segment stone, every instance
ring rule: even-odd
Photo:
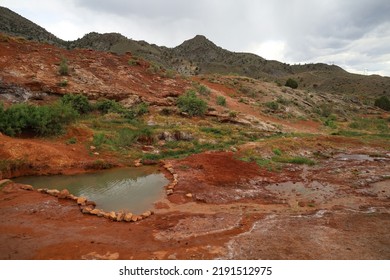
[[[121,100],[120,102],[124,108],[128,109],[132,107],[137,104],[141,103],[142,101],[141,97],[137,95],[130,95],[125,99]]]
[[[125,213],[121,212],[118,212],[116,215],[116,221],[120,222],[124,220]]]
[[[2,187],[10,183],[12,183],[12,181],[8,179],[2,179],[4,180],[0,180],[0,187]]]
[[[33,191],[35,189],[30,185],[24,185],[20,187],[21,189],[29,191]]]
[[[70,192],[66,189],[62,189],[64,190],[61,190],[58,196],[58,198],[62,199],[66,199],[70,194]]]
[[[171,185],[170,183],[167,187],[168,190],[171,190],[175,188],[175,185],[171,183]]]
[[[141,159],[138,159],[134,161],[134,166],[136,167],[138,167],[142,166],[141,160],[142,161]]]
[[[46,193],[53,196],[58,196],[60,192],[59,190],[55,189],[48,189]]]
[[[95,155],[101,155],[97,152],[92,153]]]
[[[92,201],[86,201],[85,205],[93,207],[93,208],[96,207],[96,202]]]
[[[85,205],[87,200],[85,197],[78,197],[77,202],[77,204],[81,205]]]
[[[178,174],[174,173],[173,176],[174,180],[177,181],[178,179]]]
[[[142,219],[141,217],[137,215],[133,215],[131,219],[132,222],[136,222]]]
[[[78,197],[72,194],[70,194],[66,197],[69,199],[76,201],[78,200]]]
[[[91,152],[92,151],[96,150],[96,147],[91,145],[90,148]]]
[[[112,211],[108,213],[108,218],[115,221],[116,219],[116,213],[113,211]]]
[[[83,214],[90,214],[90,212],[94,209],[90,206],[84,206],[86,207],[82,207],[81,210]]]
[[[173,194],[173,190],[172,189],[168,189],[166,192],[167,195],[172,195]]]
[[[187,193],[185,196],[188,198],[192,198],[194,196],[190,193]]]
[[[99,213],[102,217],[103,214],[101,210],[99,209],[94,209],[90,211],[90,214],[99,216]]]
[[[124,219],[127,223],[128,222],[132,221],[132,218],[133,214],[131,213],[127,213],[124,215]]]
[[[150,217],[152,215],[151,212],[152,211],[148,211],[144,212],[141,216],[144,218]]]

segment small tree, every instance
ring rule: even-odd
[[[196,92],[193,90],[189,90],[178,98],[177,103],[178,108],[183,112],[184,112],[191,116],[202,116],[206,113],[207,107],[207,103],[203,100],[199,98],[196,96]]]
[[[298,88],[298,82],[291,78],[290,78],[286,81],[285,86],[295,89]]]
[[[383,96],[381,97],[377,99],[376,99],[374,104],[375,106],[387,111],[390,111],[390,101],[388,97],[387,96]]]

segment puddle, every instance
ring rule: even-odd
[[[160,174],[155,167],[149,166],[134,168],[122,168],[107,170],[91,173],[72,175],[36,176],[31,176],[16,178],[14,181],[18,183],[22,183],[31,185],[35,188],[39,188],[58,189],[58,190],[67,189],[74,195],[87,197],[88,199],[96,202],[98,208],[109,211],[127,210],[134,213],[141,213],[154,207],[153,203],[160,199],[164,196],[164,187],[169,182],[161,172]]]

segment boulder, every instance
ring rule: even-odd
[[[77,204],[81,205],[85,205],[87,200],[85,197],[78,197],[77,202]]]
[[[188,198],[192,198],[194,196],[190,193],[187,193],[185,196]]]
[[[174,180],[177,181],[178,179],[178,174],[174,173],[173,176]]]
[[[133,214],[131,213],[127,213],[124,215],[124,219],[127,223],[128,222],[132,221],[132,218]]]
[[[58,198],[62,199],[66,199],[70,194],[70,192],[66,189],[62,189],[64,190],[61,190],[58,196]]]
[[[44,189],[40,188],[36,190],[41,193],[47,193],[48,189],[44,188],[42,188]]]

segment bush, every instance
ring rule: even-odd
[[[60,63],[58,71],[61,76],[65,76],[69,75],[69,68],[67,63],[67,59],[66,58],[62,58]]]
[[[199,85],[198,90],[198,92],[202,95],[209,95],[211,91],[209,88],[203,85]]]
[[[125,110],[122,105],[114,100],[105,99],[101,99],[95,104],[95,108],[99,111],[104,114],[106,114],[110,112],[117,113],[121,113]]]
[[[290,78],[286,81],[285,86],[295,89],[298,88],[298,82]]]
[[[390,111],[390,101],[388,97],[387,96],[383,96],[375,100],[374,106],[375,105],[377,107],[382,109],[386,111]]]
[[[267,102],[266,101],[265,106],[270,109],[275,111],[279,109],[279,104],[277,102],[271,101],[273,102]]]
[[[65,125],[68,124],[77,118],[78,114],[73,108],[68,105],[65,105],[61,103],[56,103],[55,105],[35,106],[24,104],[17,104],[12,106],[5,110],[1,104],[0,109],[0,131],[5,134],[11,136],[19,135],[19,134],[27,132],[33,133],[39,135],[53,135],[61,133]]]
[[[83,114],[87,113],[91,111],[92,107],[88,100],[86,96],[80,94],[74,95],[76,94],[65,94],[61,99],[61,103],[65,105],[69,105],[70,106],[79,113]]]
[[[222,96],[217,96],[217,100],[216,101],[218,105],[222,106],[226,106],[226,98]]]
[[[183,112],[184,112],[191,116],[202,116],[206,113],[207,107],[207,103],[203,100],[197,97],[195,91],[191,90],[189,90],[178,98],[177,103],[178,108]]]

